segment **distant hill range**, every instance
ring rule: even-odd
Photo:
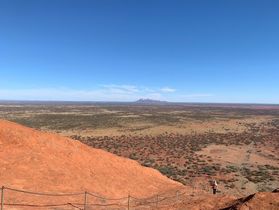
[[[157,105],[170,103],[167,101],[156,100],[150,99],[140,99],[134,102],[137,104],[154,104]]]

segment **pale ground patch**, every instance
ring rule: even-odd
[[[261,165],[265,165],[267,164],[272,166],[279,167],[279,162],[275,159],[268,155],[273,154],[276,158],[276,154],[267,148],[261,147],[260,152],[258,147],[253,143],[249,145],[228,145],[230,146],[222,145],[210,145],[200,151],[196,152],[199,155],[203,155],[210,156],[214,163],[218,163],[222,165],[222,167],[231,166],[236,166],[241,170],[245,167],[253,170],[257,169],[257,166]],[[245,189],[245,193],[249,193],[251,194],[257,192],[261,186],[268,187],[264,183],[260,183],[256,184],[250,181],[246,177],[242,176],[240,170],[234,174],[234,178],[238,179],[234,183],[235,187],[231,189],[226,189],[221,185],[220,187],[221,191],[236,194],[243,195],[243,189]],[[279,182],[277,181],[269,183],[271,188],[275,188],[275,185],[279,185]],[[225,177],[219,177],[223,179]]]
[[[263,148],[262,147],[261,152],[257,152],[258,148],[253,145],[228,145],[230,146],[222,145],[209,145],[209,146],[205,148],[200,151],[196,152],[199,155],[206,155],[211,157],[215,163],[228,164],[232,164],[237,166],[241,166],[242,164],[257,165],[263,165],[267,164],[279,167],[279,163],[275,160],[266,155],[272,153],[269,151],[267,151]]]
[[[218,120],[200,121],[190,119],[187,121],[185,120],[181,122],[169,125],[163,125],[152,123],[147,122],[137,121],[138,115],[121,115],[117,117],[126,118],[136,118],[135,122],[131,123],[127,123],[124,121],[121,125],[121,127],[114,127],[104,128],[90,129],[90,128],[82,130],[78,128],[76,129],[59,132],[63,135],[68,136],[74,135],[87,136],[104,136],[139,135],[150,135],[155,136],[166,133],[174,133],[184,135],[201,134],[213,132],[216,133],[229,133],[227,132],[236,133],[241,133],[248,130],[246,125],[249,124],[254,123],[258,125],[265,122],[267,122],[271,119],[267,117],[257,117],[242,119],[236,119],[224,120],[216,119]]]
[[[125,118],[137,118],[141,116],[138,115],[131,114],[129,115],[122,115],[116,117]]]

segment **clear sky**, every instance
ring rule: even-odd
[[[190,102],[278,103],[279,103],[279,0],[124,0],[0,0],[0,99],[41,100],[131,101],[141,98],[148,98],[173,101]]]

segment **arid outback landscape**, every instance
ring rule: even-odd
[[[87,198],[98,205],[93,207],[88,204],[87,209],[146,209],[279,209],[278,193],[270,193],[279,187],[279,106],[265,105],[205,104],[181,104],[165,103],[161,104],[129,103],[44,103],[2,102],[0,106],[0,155],[1,162],[0,184],[11,188],[6,190],[5,201],[19,203],[38,203],[43,198],[19,194],[12,189],[18,189],[35,192],[90,192],[98,197]],[[78,199],[66,200],[47,197],[43,201],[51,203],[61,203],[60,207],[49,206],[48,209],[83,209],[84,193]],[[217,195],[213,196],[209,182],[214,179],[218,181]],[[6,205],[7,209],[37,209],[33,206],[17,207]],[[123,198],[111,203],[101,197],[108,198]],[[62,203],[71,203],[71,206],[62,207]]]

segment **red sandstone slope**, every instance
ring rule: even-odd
[[[160,208],[160,210],[218,210],[279,210],[279,192],[260,192],[255,194],[254,194],[241,198],[237,199],[233,196],[227,195],[216,195],[202,194],[193,197],[189,196],[185,196],[179,203],[165,207]]]
[[[182,187],[182,185],[167,178],[155,170],[141,166],[135,161],[123,158],[101,150],[91,148],[77,141],[54,134],[37,131],[8,121],[0,120],[0,185],[21,189],[36,191],[51,192],[70,192],[91,191],[107,197],[123,197],[130,193],[134,196],[143,197],[149,196],[157,193],[176,189]]]
[[[279,193],[277,192],[272,192],[274,193],[268,192],[258,192],[260,193],[253,194],[243,198],[238,199],[230,204],[228,207],[221,209],[224,210],[279,210]]]
[[[137,162],[117,156],[101,150],[89,147],[79,142],[58,135],[37,131],[8,121],[0,120],[0,185],[32,191],[55,192],[76,192],[89,191],[107,197],[125,197],[129,192],[132,196],[141,197],[147,197],[155,194],[178,189],[185,191],[184,186],[165,177],[155,170],[140,166]],[[259,193],[237,200],[233,197],[227,195],[215,196],[202,193],[192,197],[187,194],[183,197],[180,197],[179,202],[162,207],[160,205],[155,209],[170,210],[183,210],[187,209],[206,210],[220,209],[229,210],[262,210],[266,209],[279,210],[279,193]],[[5,209],[31,209],[28,205],[24,208],[21,206],[9,206],[9,203],[32,204],[57,204],[67,202],[83,204],[84,200],[83,195],[76,198],[67,197],[63,198],[38,197],[14,192],[6,190],[5,193]],[[68,204],[65,208],[49,207],[49,209],[70,209]],[[88,203],[97,202],[90,197]],[[102,204],[107,204],[111,201],[101,201]],[[122,204],[127,206],[126,198]],[[132,205],[136,204],[133,200]],[[123,209],[122,206],[117,209]],[[96,209],[95,205],[92,209]],[[90,206],[86,209],[91,209]]]

